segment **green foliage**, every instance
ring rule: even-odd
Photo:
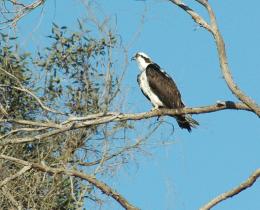
[[[118,92],[119,85],[117,75],[113,72],[114,65],[111,52],[117,45],[116,37],[110,32],[98,38],[80,24],[78,31],[70,31],[67,27],[54,24],[48,37],[50,45],[42,51],[31,54],[27,52],[21,53],[15,39],[1,33],[0,56],[0,102],[7,112],[9,119],[48,120],[59,123],[65,116],[56,115],[41,108],[36,100],[29,94],[16,88],[26,88],[36,94],[46,106],[71,114],[81,116],[107,111],[111,108],[113,100]],[[43,162],[47,165],[57,167],[65,167],[77,169],[83,169],[79,162],[92,161],[102,158],[104,147],[104,141],[111,140],[110,144],[120,141],[114,136],[123,128],[128,128],[128,123],[114,123],[108,126],[92,126],[51,137],[42,141],[19,145],[8,145],[0,148],[4,154],[32,162]],[[25,209],[75,209],[83,204],[76,201],[87,198],[94,201],[98,201],[92,186],[87,185],[80,180],[75,178],[72,183],[70,177],[62,175],[52,175],[32,170],[16,179],[8,182],[7,187],[9,191],[21,205]],[[21,129],[33,129],[33,126],[26,126],[10,122],[1,124],[0,134],[14,138],[31,137],[51,130],[50,128],[27,131],[21,131],[10,134],[10,130]],[[22,169],[15,164],[0,160],[0,170],[6,173],[0,173],[0,181]],[[8,209],[12,205],[5,195],[0,193],[1,208]],[[91,171],[91,168],[85,168],[86,171]],[[107,152],[112,153],[112,148]]]
[[[105,101],[105,97],[113,94],[113,90],[117,85],[115,76],[106,71],[106,67],[112,68],[113,64],[108,59],[108,53],[116,44],[116,37],[111,32],[108,37],[103,37],[99,39],[92,37],[90,32],[81,26],[79,30],[71,32],[65,27],[60,27],[53,23],[52,33],[48,38],[52,40],[52,45],[46,48],[44,53],[38,52],[38,58],[35,62],[36,65],[42,69],[46,74],[44,91],[49,100],[56,102],[62,97],[65,102],[63,107],[71,113],[82,114],[94,113],[106,110],[108,103],[113,99],[111,97]],[[101,96],[104,91],[106,95]]]
[[[13,118],[20,118],[27,119],[31,117],[34,113],[36,111],[36,107],[29,96],[23,92],[15,90],[14,87],[20,87],[20,85],[30,86],[30,79],[29,70],[27,67],[27,62],[29,53],[19,53],[17,46],[11,45],[10,41],[16,38],[8,38],[5,34],[1,34],[0,45],[0,85],[1,83],[0,90],[0,103]],[[9,73],[15,76],[14,77],[10,77]]]

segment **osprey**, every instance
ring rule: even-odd
[[[185,106],[181,99],[181,95],[175,83],[171,77],[167,73],[161,69],[159,65],[153,62],[149,56],[142,52],[138,52],[132,59],[136,61],[138,65],[141,72],[138,76],[137,80],[142,92],[151,102],[155,109],[164,108],[174,109],[179,108],[184,108]],[[192,119],[190,115],[186,114],[182,115],[175,117],[180,128],[187,129],[190,133],[192,127],[196,127],[199,123],[193,119]]]

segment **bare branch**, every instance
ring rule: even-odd
[[[58,124],[51,122],[37,122],[36,120],[36,122],[28,120],[11,119],[2,119],[1,118],[0,123],[8,123],[6,122],[13,123],[23,125],[34,126],[50,128],[61,128],[63,127]]]
[[[134,148],[137,148],[142,142],[143,141],[139,140],[134,144],[129,146],[124,147],[120,150],[110,155],[105,155],[103,158],[103,161],[107,161],[115,157],[117,157],[121,154],[122,154],[127,151]],[[100,163],[101,163],[102,159],[102,158],[97,160],[96,160],[92,162],[80,162],[79,165],[86,166],[91,166],[96,165]]]
[[[0,135],[0,140],[5,138],[16,133],[23,131],[29,132],[36,131],[41,131],[47,129],[46,127],[40,127],[38,128],[23,128],[12,130],[9,132],[1,136]]]
[[[197,13],[188,6],[183,3],[179,0],[169,0],[173,3],[188,13],[196,23],[197,23],[202,27],[211,32],[212,32],[211,26]]]
[[[47,172],[51,174],[59,174],[61,173],[66,175],[80,178],[85,180],[92,184],[96,187],[100,189],[106,195],[111,197],[117,201],[122,207],[128,210],[137,210],[139,209],[135,207],[126,200],[123,196],[118,193],[113,189],[104,183],[98,180],[93,176],[74,170],[69,170],[62,168],[55,168],[49,167],[45,165],[37,163],[30,163],[30,162],[19,159],[9,156],[4,155],[0,155],[0,159],[3,159],[11,161],[21,165],[28,166],[36,170],[44,172]]]
[[[3,186],[1,189],[3,193],[4,196],[11,202],[13,206],[15,206],[17,210],[22,210],[22,207],[18,201],[16,201],[12,194],[11,194],[6,186]]]
[[[215,206],[219,203],[240,193],[253,185],[260,176],[260,169],[257,169],[256,171],[252,173],[246,181],[242,183],[238,186],[233,189],[222,194],[213,199],[208,203],[202,207],[201,206],[200,210],[208,210]]]
[[[11,26],[14,27],[15,27],[18,21],[23,17],[38,7],[44,4],[45,0],[36,0],[33,2],[27,5],[21,2],[14,0],[9,0],[10,4],[11,2],[11,8],[12,6],[13,10],[9,10],[5,9],[0,11],[0,13],[3,17],[4,21],[0,21],[0,25],[5,25],[5,26],[0,28],[0,30],[4,29]],[[8,15],[10,16],[12,17],[8,17]]]
[[[9,181],[14,179],[20,176],[27,171],[31,169],[31,166],[29,165],[24,166],[20,171],[19,171],[15,174],[10,176],[10,177],[5,178],[1,183],[0,181],[0,188],[7,184]]]
[[[173,109],[166,109],[152,110],[152,111],[135,114],[129,114],[109,113],[101,115],[95,119],[88,120],[84,121],[80,121],[85,118],[80,117],[78,123],[74,117],[73,120],[70,124],[66,119],[66,124],[62,123],[57,126],[56,125],[51,127],[52,124],[40,122],[39,125],[42,127],[46,127],[50,126],[50,128],[56,127],[57,128],[50,131],[30,137],[18,138],[12,138],[4,139],[0,142],[0,146],[11,144],[26,143],[39,140],[43,140],[49,137],[72,130],[91,126],[96,125],[105,124],[111,122],[115,122],[133,120],[139,120],[146,119],[159,116],[175,116],[185,114],[198,114],[214,112],[227,109],[253,111],[245,105],[241,103],[236,103],[228,101],[223,102],[219,102],[214,105],[195,108]],[[36,125],[38,122],[28,121],[24,121],[25,125],[31,123]],[[5,120],[0,120],[0,123],[5,122]]]
[[[8,114],[4,107],[3,107],[1,103],[0,104],[0,114],[5,115],[3,116],[8,116]]]
[[[0,67],[0,71],[1,71],[8,76],[16,81],[20,87],[12,86],[8,85],[0,84],[0,87],[7,87],[15,89],[26,93],[36,100],[42,109],[47,111],[50,112],[57,114],[63,114],[63,115],[65,114],[59,111],[55,110],[54,110],[50,108],[45,105],[44,104],[39,97],[38,97],[31,91],[23,86],[20,80],[14,75],[4,69]]]
[[[45,105],[44,104],[39,97],[38,97],[32,92],[28,89],[22,86],[20,87],[13,86],[0,84],[0,87],[5,87],[5,88],[7,87],[23,92],[27,93],[29,95],[37,101],[40,106],[43,110],[57,114],[61,114],[63,115],[65,114],[59,111],[55,110],[54,110],[50,108]]]
[[[210,26],[202,24],[201,20],[204,20],[188,7],[179,1],[177,0],[169,0],[173,3],[181,8],[185,11],[193,18],[195,22],[199,24],[210,32],[213,36],[215,40],[217,47],[219,58],[220,65],[222,73],[227,84],[232,93],[242,102],[252,109],[260,118],[260,107],[249,97],[243,93],[234,81],[229,67],[225,48],[225,44],[222,36],[219,30],[214,12],[211,7],[208,1],[206,0],[195,0],[202,5],[207,9],[210,19]]]
[[[260,108],[255,102],[242,92],[239,88],[235,83],[232,77],[232,75],[228,65],[227,57],[225,48],[225,44],[222,36],[219,30],[214,12],[211,7],[207,0],[203,0],[197,1],[200,2],[207,10],[211,21],[212,33],[215,39],[218,51],[219,56],[219,60],[223,76],[229,88],[235,96],[249,107],[260,117]]]

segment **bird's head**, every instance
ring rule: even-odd
[[[150,57],[146,54],[142,52],[137,52],[132,58],[132,60],[136,60],[136,61],[138,65],[140,70],[143,71],[145,70],[148,65],[152,63],[152,61]]]

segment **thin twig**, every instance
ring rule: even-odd
[[[0,22],[1,25],[8,24],[5,26],[0,28],[0,30],[6,29],[7,28],[11,26],[14,27],[16,26],[18,21],[23,17],[29,13],[33,10],[40,6],[44,4],[45,0],[37,0],[27,5],[24,4],[13,0],[9,0],[13,5],[14,8],[16,8],[15,11],[10,11],[8,10],[4,13],[9,14],[16,14],[11,18],[4,17],[7,20]],[[4,16],[3,13],[2,16]]]
[[[7,117],[8,115],[7,111],[5,109],[0,102],[0,114],[1,114]]]
[[[138,140],[135,144],[128,146],[127,146],[116,152],[110,155],[107,155],[107,153],[104,157],[94,161],[90,162],[79,162],[79,165],[86,166],[93,166],[99,164],[103,159],[103,161],[107,161],[115,157],[117,157],[127,151],[131,149],[136,148],[142,143],[142,139],[140,140]]]
[[[7,184],[8,182],[20,176],[27,171],[31,169],[31,166],[29,165],[24,166],[20,171],[19,171],[15,174],[10,176],[10,177],[5,178],[1,183],[0,181],[0,188]]]
[[[4,196],[9,200],[12,205],[16,207],[17,210],[22,210],[22,208],[21,204],[17,201],[15,200],[14,196],[10,193],[8,188],[5,186],[4,185],[1,189],[3,193]]]
[[[44,127],[40,127],[38,128],[23,128],[12,130],[9,132],[1,136],[0,135],[0,140],[5,138],[9,136],[22,131],[25,132],[41,131],[49,128]]]
[[[0,84],[0,87],[12,88],[13,89],[23,92],[27,93],[29,95],[37,101],[40,106],[43,110],[57,114],[65,115],[64,114],[64,113],[50,108],[45,105],[44,104],[39,97],[38,97],[32,92],[28,89],[22,86],[21,87],[6,85]]]
[[[23,125],[34,126],[40,127],[53,128],[62,128],[62,126],[56,123],[50,122],[46,122],[32,121],[28,120],[12,119],[2,119],[1,118],[0,123],[8,123],[6,122],[10,123]]]

